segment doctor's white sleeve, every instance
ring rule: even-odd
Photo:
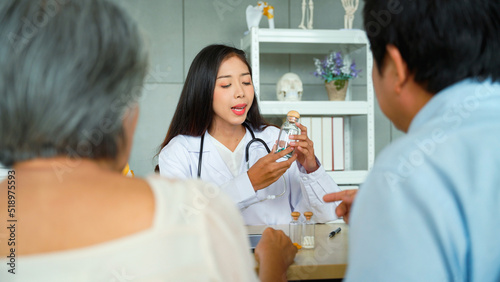
[[[323,196],[330,193],[342,191],[340,189],[333,179],[327,174],[322,165],[315,171],[308,174],[302,166],[298,162],[297,165],[290,168],[290,189],[292,190],[291,201],[292,208],[297,211],[312,211],[316,222],[322,223],[334,220],[338,218],[336,215],[335,210],[339,202],[331,203],[327,203],[323,201]]]

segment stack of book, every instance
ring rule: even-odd
[[[313,141],[315,154],[323,166],[327,171],[340,171],[345,170],[345,158],[344,117],[301,117],[300,123],[307,127],[308,131],[308,137]]]

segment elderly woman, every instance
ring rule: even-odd
[[[95,0],[80,1],[58,0],[3,0],[0,6],[0,162],[10,168],[9,178],[0,183],[0,218],[4,235],[0,249],[0,281],[16,278],[22,281],[109,281],[129,279],[139,280],[240,281],[256,279],[241,216],[230,200],[215,187],[196,180],[177,181],[156,177],[133,179],[120,174],[128,159],[138,115],[137,101],[147,69],[147,56],[135,23],[111,1]],[[260,279],[267,280],[286,279],[285,272],[297,251],[283,232],[267,229],[256,251],[256,257],[261,266]]]

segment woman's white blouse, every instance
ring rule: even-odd
[[[255,260],[251,254],[247,236],[241,216],[230,199],[215,186],[198,180],[174,181],[158,176],[146,178],[155,196],[155,218],[151,228],[129,236],[95,245],[78,249],[51,253],[16,257],[17,261],[16,274],[7,273],[7,259],[0,259],[0,281],[155,281],[257,281],[255,270]]]

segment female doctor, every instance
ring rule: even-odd
[[[340,191],[333,179],[329,176],[314,155],[313,143],[307,136],[307,128],[299,124],[302,134],[294,136],[295,144],[279,153],[268,152],[268,148],[273,148],[279,133],[279,129],[266,123],[260,114],[253,87],[251,69],[242,50],[222,45],[211,45],[204,48],[195,58],[191,65],[173,118],[159,154],[159,167],[161,175],[180,178],[199,178],[217,185],[230,196],[240,209],[247,225],[286,224],[290,222],[292,211],[313,211],[315,222],[325,222],[336,219],[335,211],[336,203],[325,203],[322,199],[325,194]],[[287,160],[281,158],[295,149],[294,155]]]

